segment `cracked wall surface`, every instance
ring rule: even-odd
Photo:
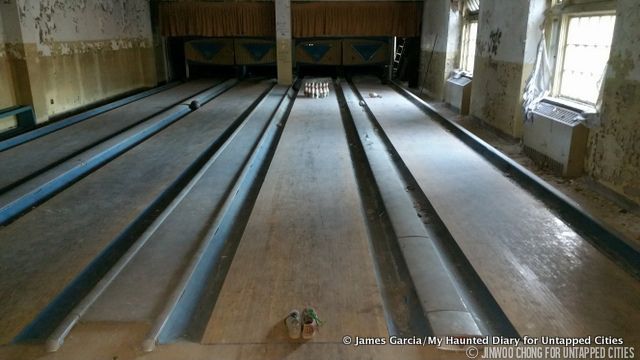
[[[5,10],[6,4],[0,4],[0,109],[18,105],[14,88],[14,82],[12,72],[11,60],[9,56],[8,49],[6,44],[11,38],[5,29],[5,21],[4,19],[9,13]],[[0,131],[14,127],[16,125],[16,121],[15,117],[0,119]]]
[[[503,133],[516,138],[522,136],[522,92],[533,66],[545,11],[550,2],[543,0],[515,0],[507,2],[498,0],[482,0],[480,8],[476,55],[471,98],[471,114]],[[610,57],[603,90],[602,125],[598,128],[591,129],[586,167],[587,174],[624,197],[640,203],[640,3],[636,0],[619,0],[615,3],[617,7],[617,17]],[[423,63],[431,58],[430,70],[426,77],[421,73],[421,83],[430,97],[441,101],[445,80],[450,68],[447,46],[443,42],[436,45],[432,56],[431,51],[436,33],[440,37],[448,28],[447,18],[442,16],[448,0],[428,0],[423,19],[422,58]],[[565,3],[576,11],[594,11],[593,3],[606,9],[609,5],[598,0],[569,0]]]
[[[602,126],[591,130],[589,142],[589,154],[586,165],[588,174],[615,191],[640,204],[640,4],[635,0],[619,0],[617,6],[617,16],[608,68],[604,85],[602,115]]]
[[[456,68],[459,56],[460,26],[460,17],[456,8],[452,8],[450,1],[446,0],[439,0],[435,1],[426,1],[423,8],[423,22],[420,58],[419,81],[420,86],[425,93],[432,98],[442,100],[444,96],[444,88],[446,80],[451,72]]]
[[[148,1],[142,0],[10,0],[2,3],[5,38],[11,35],[12,39],[6,41],[5,52],[13,82],[10,86],[2,86],[2,90],[11,87],[18,104],[33,104],[39,122],[43,122],[54,116],[136,89],[156,85],[156,69]]]
[[[535,57],[538,42],[542,35],[541,26],[543,21],[546,4],[545,0],[515,0],[507,2],[496,0],[482,0],[480,7],[479,22],[471,101],[471,115],[476,117],[507,135],[517,138],[522,136],[522,95],[526,81],[530,75]]]
[[[471,114],[504,133],[514,137],[520,137],[522,133],[521,95],[534,63],[538,42],[542,35],[541,27],[547,0],[515,0],[507,2],[499,0],[482,0],[480,7],[479,22],[471,101]],[[443,100],[446,81],[454,69],[458,68],[460,41],[463,19],[449,0],[427,0],[424,7],[421,58],[420,84],[424,92],[433,99]]]

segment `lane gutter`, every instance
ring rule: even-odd
[[[66,127],[106,112],[128,104],[135,101],[155,94],[167,90],[180,84],[180,82],[173,82],[150,89],[98,107],[89,110],[52,123],[34,129],[16,136],[0,141],[0,152],[30,141]]]
[[[439,114],[436,109],[397,82],[391,81],[391,87],[409,100],[479,154],[502,171],[511,174],[513,179],[555,211],[559,217],[571,225],[574,230],[618,264],[627,272],[635,278],[640,280],[640,249],[632,244],[631,240],[601,221],[595,216],[572,199],[517,162],[507,156],[460,125]]]
[[[79,180],[167,127],[195,110],[189,108],[189,102],[195,100],[203,104],[213,99],[237,84],[237,80],[233,79],[224,82],[175,105],[146,121],[86,151],[67,160],[63,163],[7,192],[0,195],[0,225],[6,225]]]
[[[212,143],[153,201],[110,243],[96,255],[96,256],[46,307],[13,339],[12,343],[48,338],[64,320],[92,289],[109,271],[153,222],[180,192],[224,143],[229,136],[241,125],[258,104],[267,94],[271,87],[267,87],[256,99],[217,139],[212,139]],[[203,100],[207,98],[209,94],[202,94],[198,99]]]
[[[424,194],[418,190],[417,183],[408,170],[359,92],[354,86],[344,84],[342,89],[349,108],[363,148],[400,246],[424,313],[434,335],[440,337],[452,336],[457,337],[480,337],[484,335],[502,335],[517,337],[517,332],[502,311],[472,268],[465,259],[461,251],[453,246],[455,242]],[[461,350],[465,347],[446,345],[440,348],[447,350]]]
[[[178,310],[194,297],[194,287],[198,286],[199,280],[206,278],[204,273],[211,268],[211,262],[217,263],[224,244],[214,243],[218,232],[226,231],[222,228],[226,217],[247,195],[256,179],[262,164],[272,148],[276,145],[283,128],[283,124],[296,96],[291,93],[300,85],[297,83],[286,91],[250,157],[246,162],[219,210],[211,225],[182,276],[159,315],[155,320],[150,330],[142,343],[142,350],[146,352],[152,352],[159,342],[163,343],[171,340],[167,335],[171,330],[171,323],[176,321],[176,317],[180,314]]]

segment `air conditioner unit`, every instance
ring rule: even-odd
[[[471,90],[471,85],[472,81],[470,78],[462,76],[458,77],[453,76],[448,79],[446,83],[445,96],[445,102],[449,104],[459,112],[460,114],[465,115],[469,114],[469,109]]]
[[[537,163],[549,166],[558,174],[567,177],[575,177],[581,175],[583,171],[588,134],[588,129],[579,120],[579,114],[590,110],[554,99],[544,99],[534,108],[532,120],[524,123],[523,134],[524,152]]]

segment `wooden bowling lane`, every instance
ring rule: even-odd
[[[145,120],[163,110],[220,83],[220,79],[203,79],[185,83],[98,115],[9,149],[0,152],[0,191],[3,191],[58,163],[107,139]]]
[[[640,282],[602,253],[559,218],[557,214],[463,143],[400,94],[376,80],[361,79],[356,81],[357,87],[391,142],[471,264],[480,276],[502,309],[521,335],[540,336],[567,336],[608,335],[625,337],[625,344],[638,345],[640,330]],[[380,94],[381,98],[368,96],[374,92]]]
[[[323,343],[342,344],[343,335],[362,336],[387,336],[381,296],[376,280],[364,216],[335,92],[332,85],[329,96],[317,99],[305,97],[301,90],[295,102],[246,228],[202,339],[203,344],[273,344],[290,342],[282,322],[290,310],[313,306],[325,324],[309,343]]]
[[[129,241],[132,226],[148,216],[148,212],[189,170],[218,141],[237,118],[271,87],[268,81],[245,81],[205,105],[197,111],[183,118],[79,181],[7,226],[0,228],[0,344],[9,343],[18,336],[41,336],[44,327],[53,325],[69,306],[94,279],[93,270],[96,262],[104,262],[105,257],[113,255],[113,248]],[[39,325],[32,329],[34,318]]]

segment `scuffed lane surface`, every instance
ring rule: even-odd
[[[306,98],[300,93],[295,102],[246,228],[235,255],[202,340],[206,344],[261,344],[270,345],[290,342],[282,322],[292,308],[301,310],[305,306],[314,306],[326,324],[309,344],[295,344],[312,349],[316,343],[332,343],[343,348],[342,337],[349,334],[360,336],[387,336],[380,291],[375,276],[372,257],[360,198],[336,96],[332,88],[330,96],[319,99]],[[263,358],[281,359],[283,354],[265,353]],[[298,352],[290,358],[300,358]]]
[[[263,133],[287,89],[283,86],[272,90],[240,127],[236,136],[230,139],[227,147],[220,151],[215,160],[185,197],[162,223],[138,253],[114,280],[86,314],[82,317],[83,322],[93,321],[97,322],[110,321],[131,322],[135,321],[152,323],[167,301],[200,245],[205,239],[216,217],[220,216],[227,196],[233,196],[230,192]]]
[[[606,257],[569,227],[540,202],[431,119],[400,94],[374,80],[361,79],[355,83],[394,146],[463,251],[521,335],[549,335],[572,336],[605,335],[623,336],[630,343],[638,345],[640,330],[640,283]],[[377,92],[383,98],[368,98],[370,92]]]
[[[209,79],[194,81],[179,85],[96,116],[4,151],[0,152],[0,189],[7,187],[47,167],[115,134],[164,109],[220,83],[220,80]]]
[[[0,229],[0,326],[0,343],[4,344],[10,341],[95,258],[159,197],[161,193],[191,165],[270,85],[266,82],[244,82],[222,94],[195,112],[185,117],[65,190],[6,227]]]

